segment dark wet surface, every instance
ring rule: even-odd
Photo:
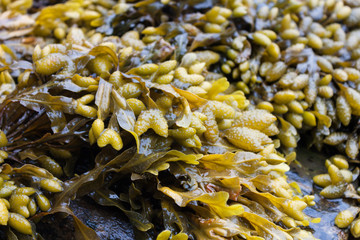
[[[73,210],[76,216],[80,218],[85,224],[94,229],[95,229],[101,240],[103,239],[116,240],[114,239],[130,240],[134,239],[133,227],[128,221],[121,211],[114,207],[101,207],[92,200],[88,198],[86,201],[82,201],[77,203],[77,208]],[[91,209],[91,211],[84,211],[84,209]],[[96,207],[94,210],[94,204]]]
[[[79,200],[72,201],[70,206],[76,216],[88,226],[95,229],[100,239],[106,240],[134,240],[135,238],[132,226],[127,219],[118,209],[111,207],[103,207],[98,205],[90,199],[85,197]],[[60,213],[55,215],[44,217],[38,225],[37,223],[37,230],[45,240],[75,240],[73,221],[71,217],[67,217],[63,218]]]
[[[301,165],[294,163],[291,164],[291,171],[288,173],[289,181],[296,181],[304,194],[311,194],[315,196],[316,205],[310,208],[306,208],[304,212],[308,215],[315,218],[321,217],[321,223],[310,223],[310,228],[314,229],[314,236],[322,240],[337,240],[348,239],[349,237],[348,231],[344,231],[338,228],[334,224],[334,220],[338,212],[347,209],[349,206],[354,204],[354,202],[341,199],[326,199],[319,195],[322,188],[318,187],[312,183],[312,177],[318,174],[325,173],[327,172],[324,165],[326,157],[322,154],[302,148],[297,148],[297,158]]]
[[[65,239],[70,240],[75,240],[74,233],[73,221],[71,217],[61,217],[60,214],[56,214],[58,215],[52,215],[44,217],[36,226],[37,231],[44,239],[61,240]]]

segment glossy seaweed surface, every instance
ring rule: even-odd
[[[24,0],[9,1],[1,0],[0,7],[0,232],[9,239],[47,239],[53,218],[65,225],[69,239],[155,239],[159,240],[214,239],[343,239],[360,236],[358,175],[360,88],[360,6],[356,1],[340,0],[279,1],[251,0],[125,1],[101,0],[37,1]],[[313,149],[308,153],[303,146]]]

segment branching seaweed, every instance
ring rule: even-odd
[[[297,154],[293,152],[302,133],[315,134],[311,143],[320,149],[323,144],[336,145],[353,160],[359,152],[357,120],[359,113],[359,57],[358,8],[351,9],[349,1],[280,1],[276,2],[250,1],[153,1],[92,1],[72,0],[42,8],[35,14],[30,14],[32,1],[18,0],[0,4],[0,42],[0,163],[0,224],[6,226],[8,239],[16,239],[21,236],[40,238],[33,223],[50,214],[63,213],[73,216],[77,239],[99,239],[96,232],[80,221],[69,207],[71,200],[89,195],[99,206],[114,207],[123,212],[144,239],[235,239],[315,239],[307,227],[310,223],[320,221],[303,214],[304,208],[315,205],[314,196],[302,194],[296,183],[288,183],[286,172]],[[329,173],[314,177],[314,182],[323,187],[321,195],[331,198],[343,197],[360,199],[351,183],[357,179],[360,170],[350,171],[347,160],[335,156],[326,163]],[[335,222],[338,226],[350,226],[353,236],[359,236],[360,222],[357,207],[338,216]],[[91,152],[84,159],[83,151]]]

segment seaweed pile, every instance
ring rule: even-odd
[[[30,0],[0,1],[0,158],[1,162],[0,185],[0,224],[9,237],[28,235],[39,238],[34,222],[49,214],[64,213],[73,216],[79,239],[98,239],[96,233],[78,219],[69,207],[71,200],[89,196],[100,206],[114,206],[126,215],[142,239],[314,239],[308,223],[320,221],[303,214],[304,208],[315,205],[314,196],[302,194],[298,184],[287,180],[286,172],[290,170],[289,164],[296,159],[295,149],[301,136],[312,135],[313,139],[307,142],[320,150],[324,145],[334,145],[351,159],[335,156],[326,162],[329,173],[314,177],[314,182],[324,188],[322,196],[332,198],[344,197],[360,199],[352,184],[358,177],[358,167],[351,171],[359,151],[358,122],[360,107],[359,25],[360,7],[351,1],[325,1],[189,0],[183,1],[161,0],[126,1],[98,0],[72,0],[40,8]],[[355,207],[340,215],[335,222],[338,226],[348,227],[359,211]],[[356,219],[350,229],[355,237],[359,234],[360,220]]]

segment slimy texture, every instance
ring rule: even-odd
[[[326,198],[359,197],[352,185],[359,175],[354,165],[359,154],[360,78],[359,22],[360,6],[350,1],[243,1],[239,0],[215,1],[210,5],[203,1],[121,1],[99,0],[81,1],[71,0],[54,5],[32,8],[32,0],[0,1],[1,18],[7,20],[0,29],[0,93],[0,224],[24,234],[32,235],[31,217],[51,210],[67,212],[69,202],[79,195],[93,198],[99,208],[116,203],[138,230],[153,239],[315,239],[308,229],[309,223],[319,221],[306,215],[304,209],[315,204],[315,196],[303,194],[297,183],[289,183],[286,173],[290,168],[288,164],[295,159],[298,142],[303,136],[311,136],[309,145],[321,150],[329,146],[338,152],[324,163],[328,172],[313,177],[314,183],[322,188],[320,195]],[[333,222],[340,228],[348,228],[355,237],[360,236],[360,227],[357,206],[340,212]],[[96,235],[88,228],[84,236],[91,239]],[[82,150],[89,159],[83,159]]]

